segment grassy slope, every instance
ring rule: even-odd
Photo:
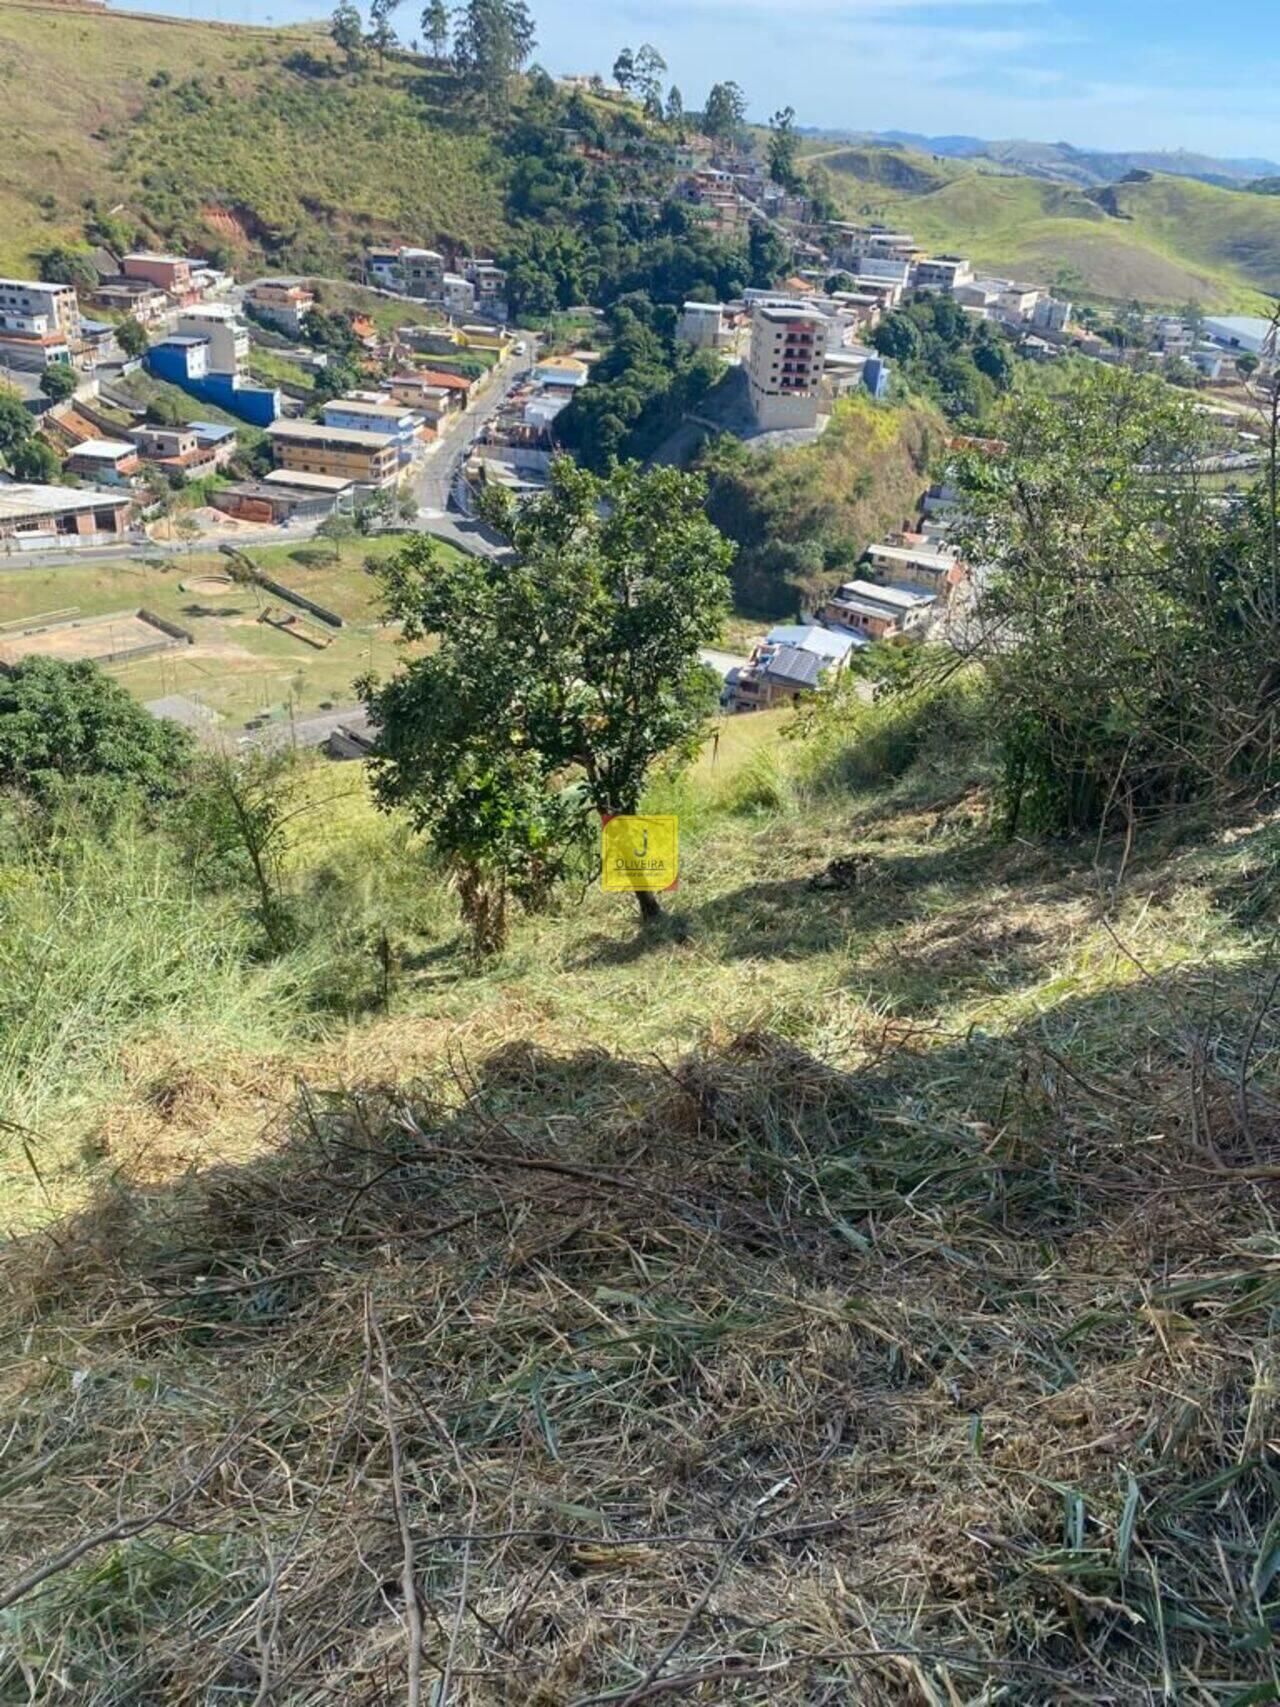
[[[32,250],[78,236],[84,198],[94,195],[105,208],[123,202],[128,216],[186,241],[235,234],[234,222],[200,223],[203,211],[228,209],[254,239],[277,242],[282,260],[296,253],[310,264],[338,263],[354,232],[368,230],[420,239],[449,235],[490,243],[501,233],[501,185],[482,130],[445,125],[429,76],[406,64],[355,81],[306,77],[283,68],[282,60],[303,48],[325,61],[328,41],[314,29],[274,30],[85,13],[0,0],[0,95],[5,107],[6,146],[0,153],[0,268],[26,271]],[[179,85],[198,78],[209,100],[192,99]],[[149,79],[164,71],[170,86],[151,89]],[[55,198],[51,211],[39,207],[43,196]]]
[[[914,513],[928,468],[947,428],[935,410],[920,401],[891,408],[857,396],[838,402],[826,432],[815,445],[777,452],[736,454],[731,442],[712,449],[708,462],[713,470],[709,510],[716,522],[740,547],[734,570],[735,593],[741,607],[777,617],[788,615],[809,604],[854,564],[867,545]]]
[[[598,896],[521,926],[507,960],[478,972],[456,945],[452,907],[397,830],[370,817],[357,768],[320,772],[295,867],[317,936],[276,966],[254,964],[232,906],[192,897],[141,849],[103,848],[64,896],[13,871],[0,889],[0,938],[10,970],[38,963],[48,1001],[11,1010],[2,1104],[41,1133],[32,1153],[58,1211],[94,1195],[89,1214],[8,1249],[13,1447],[27,1482],[10,1512],[12,1569],[184,1485],[240,1417],[229,1468],[193,1501],[195,1524],[97,1551],[20,1606],[3,1633],[50,1704],[252,1698],[269,1663],[281,1706],[405,1697],[399,1537],[389,1479],[394,1440],[426,1603],[426,1695],[451,1653],[459,1707],[560,1706],[635,1686],[670,1644],[672,1679],[705,1672],[715,1702],[914,1707],[924,1700],[1261,1701],[1274,1596],[1263,1454],[1276,1426],[1265,1317],[1278,1298],[1260,1163],[1274,1162],[1275,1016],[1257,1022],[1253,1114],[1238,1120],[1241,1053],[1267,973],[1258,893],[1278,865],[1274,826],[1202,847],[1139,845],[1113,901],[1087,851],[994,847],[943,739],[897,800],[806,796],[762,718],[733,725],[738,752],[670,799],[684,820],[680,931],[645,944],[624,901]],[[50,1215],[16,1144],[6,1165],[10,1217]],[[398,951],[391,1014],[347,1021],[378,989],[380,924]],[[810,887],[835,856],[853,859],[851,888]],[[312,1083],[306,1114],[290,1113],[294,1072]]]
[[[818,155],[842,187],[846,212],[905,224],[929,247],[969,253],[979,265],[1027,272],[1047,283],[1065,266],[1077,271],[1093,295],[1120,300],[1133,298],[1179,304],[1195,298],[1206,306],[1259,308],[1259,292],[1280,292],[1280,208],[1266,199],[1169,176],[1114,188],[1118,218],[1075,187],[1010,175],[923,155],[863,148]]]

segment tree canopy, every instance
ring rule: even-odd
[[[466,557],[443,563],[426,537],[409,539],[380,570],[390,606],[411,639],[434,636],[439,644],[384,683],[363,683],[363,699],[380,728],[373,768],[375,796],[383,807],[402,807],[458,876],[464,911],[481,948],[498,947],[505,936],[507,895],[537,907],[566,875],[587,873],[598,815],[636,810],[654,766],[687,762],[697,750],[718,686],[697,655],[717,633],[727,605],[730,546],[705,517],[703,482],[674,470],[618,466],[602,479],[563,459],[554,464],[549,489],[518,511],[499,496],[487,516],[512,541],[513,561]]]
[[[43,657],[21,661],[0,679],[0,785],[42,800],[52,799],[66,784],[93,779],[111,789],[135,788],[148,798],[157,799],[177,793],[184,783],[191,752],[190,736],[176,724],[154,718],[122,687],[88,660],[67,664]]]

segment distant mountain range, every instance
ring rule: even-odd
[[[1080,149],[1066,142],[1045,143],[1022,139],[993,140],[964,135],[936,136],[893,130],[881,132],[820,132],[833,140],[896,145],[950,158],[966,160],[987,160],[1019,174],[1092,188],[1119,182],[1135,171],[1159,172],[1185,177],[1228,188],[1242,188],[1253,180],[1280,175],[1280,163],[1263,158],[1220,158],[1188,151],[1105,151]]]

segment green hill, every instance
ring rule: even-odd
[[[335,53],[321,28],[248,28],[0,0],[0,98],[5,108],[5,146],[0,152],[0,269],[26,271],[32,254],[56,242],[81,238],[87,201],[158,241],[249,250],[317,269],[339,265],[357,234],[453,237],[490,245],[502,235],[504,171],[480,119],[447,108],[431,73],[408,58],[339,78]]]
[[[1024,274],[1047,283],[1060,279],[1079,292],[1114,301],[1138,300],[1178,305],[1194,299],[1209,307],[1260,310],[1263,293],[1280,293],[1280,202],[1179,177],[1149,175],[1094,191],[904,149],[867,146],[810,152],[830,171],[845,216],[875,218],[907,226],[930,248],[962,251],[982,266]]]

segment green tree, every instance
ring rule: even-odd
[[[531,15],[523,0],[468,0],[458,9],[454,40],[454,56],[458,71],[491,108],[505,108],[509,99],[511,81],[529,59],[537,38]]]
[[[52,483],[57,477],[62,467],[53,448],[46,439],[34,433],[15,446],[9,454],[9,461],[12,472],[18,479],[39,483]]]
[[[391,19],[403,0],[370,0],[369,11],[369,40],[377,53],[379,66],[383,64],[387,53],[393,50],[398,43]]]
[[[774,227],[761,221],[754,221],[751,226],[748,241],[748,253],[750,281],[754,288],[769,289],[786,275],[792,263],[792,251]]]
[[[334,511],[317,526],[315,537],[325,542],[328,548],[328,560],[335,565],[341,560],[343,544],[358,536],[359,531],[352,517],[339,511]]]
[[[402,807],[459,876],[464,909],[481,948],[499,946],[505,934],[507,894],[535,906],[588,855],[597,816],[636,810],[654,766],[686,763],[698,751],[717,688],[697,653],[718,631],[726,608],[732,548],[705,517],[702,480],[673,470],[617,466],[601,479],[561,458],[553,467],[549,490],[519,509],[498,494],[486,509],[487,519],[512,542],[513,561],[466,558],[442,564],[428,539],[408,540],[381,570],[390,605],[412,640],[435,635],[439,646],[383,684],[364,683],[362,694],[380,729],[374,765],[374,794],[383,808]],[[661,911],[653,895],[638,900],[645,919]]]
[[[891,313],[876,326],[870,336],[869,341],[877,351],[893,360],[904,363],[916,357],[922,348],[922,335],[915,321],[904,313]]]
[[[190,788],[177,819],[177,829],[197,878],[214,888],[245,886],[252,898],[252,910],[272,953],[287,950],[296,937],[296,920],[286,894],[285,877],[293,821],[311,806],[306,800],[296,805],[293,795],[297,772],[294,754],[286,749],[279,751],[217,752],[203,755],[195,767]]]
[[[149,347],[149,338],[145,329],[135,317],[129,315],[117,326],[116,339],[121,349],[127,357],[136,359],[144,355]]]
[[[659,121],[662,116],[661,78],[668,68],[665,59],[652,45],[645,43],[635,52],[634,71],[635,82],[644,102],[646,109],[652,115],[655,108]]]
[[[66,362],[54,362],[45,367],[40,377],[39,386],[43,395],[55,403],[65,401],[73,395],[80,381],[76,371]]]
[[[90,780],[112,791],[133,788],[152,801],[172,796],[185,786],[191,753],[190,737],[177,725],[151,717],[135,699],[90,661],[67,664],[45,657],[22,660],[0,679],[0,788],[12,789],[41,801],[52,801],[66,785]]]
[[[0,457],[11,458],[14,450],[27,441],[33,430],[32,416],[18,393],[9,387],[0,386]]]
[[[673,84],[669,89],[666,102],[665,113],[666,122],[674,128],[682,129],[684,121],[684,106],[681,92],[677,86]]]
[[[433,57],[438,60],[446,59],[448,51],[450,26],[449,13],[444,0],[431,0],[421,14],[421,27],[423,36],[430,48]]]
[[[636,70],[635,55],[630,47],[625,46],[619,50],[612,67],[613,82],[622,90],[629,93],[635,81]]]
[[[40,278],[47,281],[64,283],[86,292],[95,290],[100,282],[100,275],[90,255],[86,252],[59,245],[46,250],[38,256]]]
[[[735,81],[714,84],[709,92],[702,117],[702,130],[708,136],[721,142],[731,142],[736,139],[745,121],[746,113],[746,101],[742,90]]]
[[[1255,789],[1275,781],[1280,698],[1280,564],[1273,499],[1265,484],[1249,501],[1223,508],[1195,471],[1214,446],[1213,425],[1160,381],[1119,370],[1089,368],[1065,393],[1013,395],[998,412],[992,426],[1008,449],[1002,456],[963,456],[955,471],[967,520],[958,537],[965,559],[988,566],[986,589],[971,646],[985,664],[1004,767],[1006,830],[1075,832],[1115,820],[1133,829],[1150,815],[1238,784]]]
[[[335,44],[344,55],[348,72],[353,72],[362,64],[364,39],[360,13],[357,7],[348,0],[340,0],[332,15],[330,25],[330,35]]]
[[[767,150],[770,177],[776,183],[789,191],[797,191],[803,183],[798,169],[799,139],[795,130],[795,109],[789,105],[774,113],[771,119]]]

